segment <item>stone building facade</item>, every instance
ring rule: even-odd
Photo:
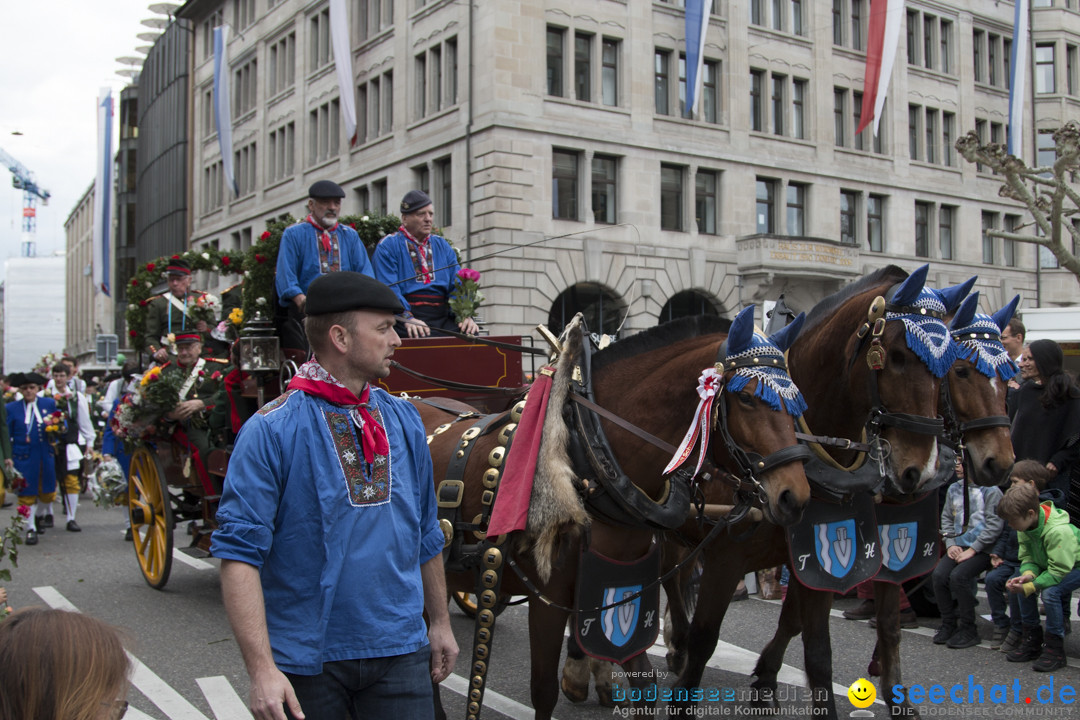
[[[492,333],[529,333],[536,323],[559,325],[575,310],[585,310],[591,326],[634,332],[676,315],[703,311],[726,315],[784,292],[790,306],[803,310],[845,282],[890,262],[909,269],[928,261],[935,284],[953,284],[977,272],[987,310],[1020,293],[1025,307],[1076,303],[1076,279],[1039,261],[1035,247],[985,237],[984,228],[1015,228],[1025,215],[1017,204],[998,198],[998,177],[959,158],[952,145],[961,134],[975,129],[987,140],[1003,140],[1008,118],[1008,61],[1014,5],[973,0],[909,2],[880,135],[857,134],[870,6],[866,0],[715,0],[706,38],[703,105],[692,119],[684,112],[686,43],[682,2],[623,0],[502,0],[495,2],[352,0],[348,4],[358,136],[354,145],[346,138],[330,39],[328,2],[300,0],[189,0],[178,14],[192,25],[191,124],[192,244],[243,249],[259,236],[265,220],[286,212],[301,215],[308,184],[329,177],[347,189],[344,213],[393,210],[406,190],[421,186],[435,198],[436,222],[482,274],[487,301],[481,313]],[[1080,20],[1075,0],[1036,0],[1024,157],[1045,159],[1045,132],[1078,115]],[[212,27],[229,23],[234,162],[240,194],[226,190],[212,111]]]

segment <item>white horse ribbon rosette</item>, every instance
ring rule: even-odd
[[[715,368],[711,367],[704,370],[699,377],[697,390],[700,400],[695,412],[693,420],[671,461],[664,469],[663,474],[667,475],[680,466],[690,457],[700,437],[700,450],[694,472],[695,476],[700,469],[710,442],[712,408],[717,396],[723,389],[723,377]]]

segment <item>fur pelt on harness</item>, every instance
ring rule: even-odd
[[[577,478],[568,451],[570,432],[563,414],[563,409],[567,402],[572,372],[581,355],[583,333],[581,329],[582,318],[579,313],[567,327],[562,336],[563,350],[558,359],[549,397],[527,520],[523,549],[531,553],[541,580],[547,583],[561,543],[579,532],[589,521],[579,493],[580,482]]]

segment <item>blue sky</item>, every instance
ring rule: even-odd
[[[0,146],[34,173],[38,185],[53,193],[48,206],[38,208],[37,244],[39,256],[64,249],[64,223],[80,197],[94,181],[96,148],[96,101],[100,87],[112,87],[115,98],[128,81],[114,73],[123,66],[114,59],[121,56],[139,56],[134,47],[150,44],[136,38],[137,33],[153,31],[139,23],[143,18],[158,17],[148,10],[150,0],[48,0],[36,2],[4,2],[0,18]],[[11,175],[5,167],[0,174],[0,260],[19,256],[23,193],[11,187]]]

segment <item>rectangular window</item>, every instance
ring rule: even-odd
[[[923,66],[929,69],[933,69],[935,17],[927,15],[923,15]]]
[[[984,82],[983,59],[985,52],[984,46],[986,39],[986,32],[979,30],[973,30],[973,72],[975,82]]]
[[[450,156],[434,161],[436,189],[435,197],[437,198],[440,220],[443,226],[452,226],[452,210],[453,206],[452,189],[452,162]]]
[[[612,224],[616,222],[617,200],[617,158],[603,155],[594,155],[592,163],[592,208],[594,223]]]
[[[859,193],[853,191],[841,190],[840,217],[840,240],[842,244],[851,245],[857,245],[857,209]]]
[[[203,133],[208,136],[217,133],[213,102],[213,92],[212,88],[204,91],[203,96]]]
[[[998,67],[998,61],[1000,53],[999,48],[1001,39],[999,35],[990,34],[987,47],[987,71],[986,75],[988,83],[995,86],[998,85],[1000,71]]]
[[[678,111],[680,117],[690,118],[690,114],[689,110],[686,106],[687,94],[687,68],[686,57],[684,53],[680,53],[678,57]]]
[[[241,30],[250,26],[256,20],[256,4],[255,0],[236,0],[234,7],[234,30]]]
[[[380,129],[381,133],[386,134],[392,132],[393,128],[393,72],[389,71],[383,74],[381,85],[381,95],[382,117],[380,125]]]
[[[843,10],[843,0],[833,0],[832,11],[832,19],[833,41],[834,45],[839,46],[843,46],[843,25],[844,21]]]
[[[758,178],[756,182],[756,233],[775,233],[776,180]]]
[[[987,233],[996,228],[997,222],[997,213],[983,211],[982,216],[982,263],[990,265],[994,265],[994,238]]]
[[[431,190],[430,181],[430,171],[427,165],[422,165],[414,168],[414,180],[416,188],[428,195],[430,195]]]
[[[847,143],[845,130],[847,117],[846,108],[846,104],[847,90],[839,88],[834,88],[834,143],[839,147],[845,147]]]
[[[927,109],[925,115],[925,160],[929,163],[936,163],[938,158],[937,151],[937,138],[938,110]]]
[[[695,215],[698,233],[713,235],[717,233],[717,222],[718,172],[699,169],[696,174],[695,207]]]
[[[791,13],[792,33],[800,36],[805,34],[805,29],[803,21],[803,4],[802,0],[791,0]]]
[[[374,79],[369,82],[369,126],[368,130],[371,138],[378,137],[381,133],[381,113],[380,80]]]
[[[805,236],[806,204],[806,198],[807,186],[790,182],[787,187],[787,202],[786,231],[788,236]]]
[[[330,41],[330,29],[329,8],[317,13],[310,18],[308,42],[309,48],[309,72],[313,72],[329,64],[332,59]]]
[[[755,131],[762,131],[764,126],[764,113],[763,100],[765,77],[764,71],[758,70],[751,70],[751,86],[750,90],[751,94],[750,110],[751,118],[751,129]]]
[[[1036,136],[1037,144],[1036,151],[1037,149],[1036,166],[1042,168],[1049,168],[1053,166],[1056,161],[1056,146],[1052,135],[1052,131],[1039,131]],[[1049,172],[1043,174],[1044,176],[1049,175]]]
[[[861,123],[863,96],[862,92],[852,91],[853,130],[854,140],[853,145],[856,150],[865,150],[865,138],[872,133],[872,128],[859,133],[858,129]]]
[[[1036,67],[1035,88],[1036,93],[1055,93],[1055,61],[1054,56],[1055,46],[1051,44],[1037,44],[1035,50],[1035,63]]]
[[[683,193],[684,167],[661,164],[661,194],[660,198],[661,220],[661,230],[684,231],[683,214]]]
[[[430,70],[430,86],[431,94],[430,113],[438,113],[443,107],[442,88],[443,90],[443,72],[441,46],[435,46],[428,51],[428,62]]]
[[[202,193],[203,205],[203,212],[207,213],[221,207],[222,203],[222,189],[223,165],[220,160],[204,168]]]
[[[753,25],[764,25],[764,0],[749,0],[750,22]]]
[[[592,102],[591,76],[592,72],[592,60],[591,62],[593,36],[581,33],[575,33],[574,78],[575,96],[578,101]]]
[[[618,106],[618,78],[619,40],[604,38],[602,44],[602,59],[601,82],[602,101],[605,106]]]
[[[918,65],[920,55],[919,51],[920,47],[919,40],[919,12],[908,10],[906,13],[906,34],[908,62],[912,65]]]
[[[784,135],[784,122],[785,102],[784,91],[787,80],[786,76],[775,74],[771,77],[772,93],[771,98],[772,102],[771,111],[772,117],[773,133],[777,135]]]
[[[808,85],[808,80],[796,79],[793,81],[792,96],[792,136],[799,139],[806,139],[805,111],[805,103]]]
[[[1066,92],[1070,95],[1077,95],[1078,91],[1077,64],[1078,64],[1078,48],[1076,45],[1066,44]]]
[[[382,30],[393,25],[393,0],[358,0],[358,7],[357,18],[359,39],[363,40],[375,36]]]
[[[563,64],[565,29],[548,27],[546,36],[547,40],[547,91],[550,96],[564,97],[564,62]]]
[[[915,105],[909,105],[909,115],[908,119],[909,131],[909,156],[911,160],[920,160],[919,143],[919,123],[922,110],[921,106]]]
[[[339,151],[340,133],[340,102],[335,99],[309,112],[308,143],[308,166],[313,165],[337,155]]]
[[[950,73],[952,70],[951,58],[952,54],[952,30],[953,26],[952,22],[945,20],[941,20],[938,25],[939,43],[939,68],[942,73]]]
[[[276,129],[269,134],[268,150],[266,158],[267,174],[267,183],[273,183],[291,177],[294,171],[295,141],[295,123],[291,122]]]
[[[251,143],[234,152],[234,165],[235,177],[239,197],[253,193],[256,188],[256,143]]]
[[[268,56],[269,71],[268,76],[268,96],[272,96],[293,86],[295,79],[296,49],[296,33],[291,33],[270,45]]]
[[[714,123],[719,123],[720,71],[720,62],[706,60],[703,64],[703,80],[700,113],[705,122]]]
[[[929,227],[930,207],[929,203],[915,202],[915,256],[924,258],[929,257]]]
[[[659,115],[670,115],[670,65],[671,51],[656,50],[654,55],[655,101],[655,112]]]
[[[444,65],[445,73],[445,98],[446,106],[456,105],[458,101],[458,69],[457,38],[448,39],[444,45],[445,55],[445,61]]]
[[[864,50],[863,37],[863,6],[866,0],[849,0],[850,4],[851,20],[851,27],[850,48],[857,50]]]
[[[869,250],[873,252],[881,252],[883,248],[884,226],[884,206],[885,200],[884,196],[870,194],[867,198],[867,237]]]
[[[953,145],[955,134],[955,114],[946,112],[942,112],[942,163],[947,166],[953,166],[954,162],[954,149]]]
[[[1003,86],[1006,90],[1010,89],[1011,79],[1010,71],[1011,63],[1012,39],[1006,38],[1002,40],[1003,46],[1002,56],[1004,65],[1004,70],[1001,74],[1002,82]]]
[[[427,115],[427,101],[428,97],[427,88],[427,68],[426,53],[421,53],[415,57],[416,107],[416,119],[421,119]]]
[[[257,102],[257,61],[253,59],[234,71],[233,76],[233,110],[238,118],[255,109]]]
[[[1004,239],[1002,245],[1004,265],[1008,267],[1017,267],[1015,240]],[[1016,233],[1021,221],[1020,216],[1012,215],[1006,215],[1004,218],[1004,228],[1006,232],[1012,233]]]
[[[954,220],[955,208],[946,206],[941,206],[938,211],[939,219],[939,246],[941,259],[948,260],[953,259],[954,238]]]
[[[372,183],[372,191],[373,197],[372,204],[374,212],[384,215],[387,213],[388,205],[388,187],[386,178]]]
[[[552,184],[553,206],[553,217],[559,219],[578,220],[578,180],[579,174],[578,167],[580,153],[573,151],[553,150],[553,177]]]
[[[771,28],[778,31],[784,31],[784,0],[772,0],[771,7]]]
[[[218,9],[212,13],[210,17],[204,21],[202,25],[203,43],[203,60],[213,57],[213,29],[224,24],[224,16],[222,10]]]

